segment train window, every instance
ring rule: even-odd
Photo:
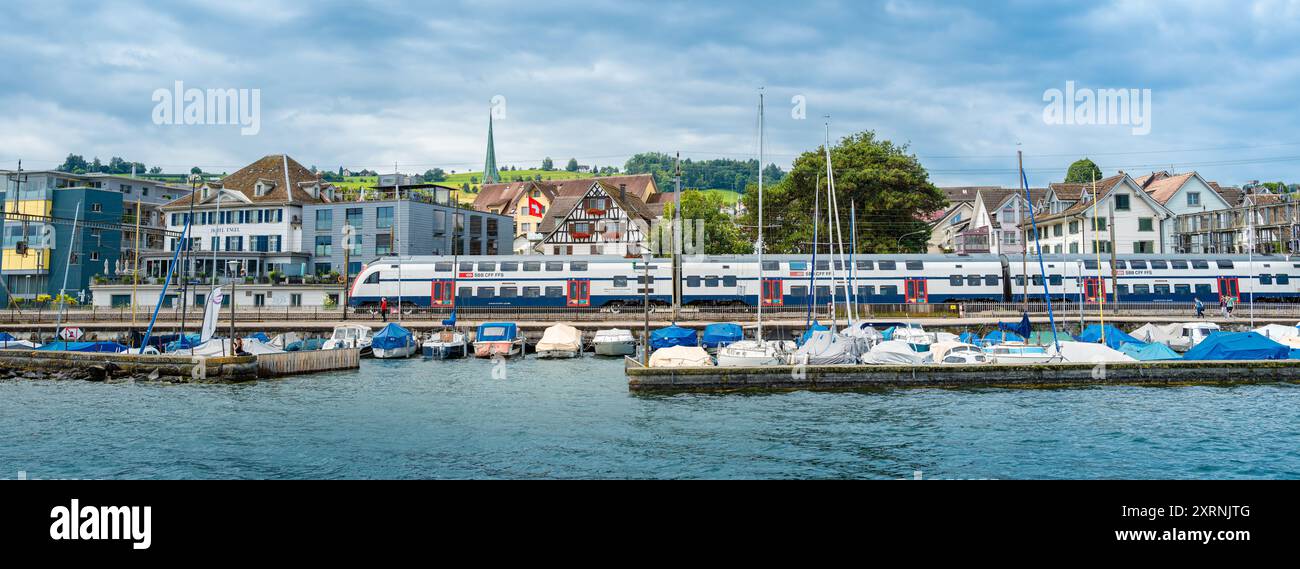
[[[1300,268],[1300,264],[1293,264],[1293,268]]]
[[[1118,269],[1127,269],[1126,261],[1122,260],[1115,260],[1113,263],[1113,268]]]
[[[896,270],[896,261],[888,261],[882,260],[878,262],[878,266],[879,270],[884,271],[891,271]]]
[[[1152,270],[1163,270],[1168,269],[1168,265],[1166,261],[1160,260],[1153,260],[1149,262]]]
[[[1195,284],[1196,296],[1208,296],[1212,294],[1211,284]]]
[[[1266,274],[1259,274],[1259,281],[1261,285],[1271,285],[1273,281],[1272,275]]]
[[[1036,286],[1042,286],[1043,282],[1043,276],[1040,274],[1035,274],[1031,276],[1033,285]]]
[[[1017,275],[1015,278],[1015,285],[1021,287],[1025,286],[1025,279],[1024,275]]]
[[[1129,262],[1129,268],[1137,270],[1144,270],[1148,268],[1146,261],[1138,260],[1134,260]]]
[[[719,277],[715,276],[705,276],[704,279],[705,287],[717,287],[719,284]]]
[[[436,262],[435,265],[435,272],[451,272],[453,265],[451,262]]]
[[[996,275],[984,275],[984,284],[991,287],[998,286],[1000,277]]]
[[[1049,284],[1052,286],[1061,286],[1063,283],[1063,275],[1054,274],[1049,276]]]
[[[1116,289],[1119,296],[1124,296],[1129,294],[1129,285],[1125,284],[1120,284],[1122,285],[1117,285]]]
[[[528,286],[523,288],[523,298],[535,298],[540,297],[541,290],[540,287],[534,286]]]
[[[964,278],[960,275],[950,275],[950,285],[955,287],[963,285]]]
[[[880,290],[880,294],[883,296],[896,296],[898,293],[898,287],[895,285],[881,285]]]
[[[501,287],[500,292],[500,297],[505,298],[514,298],[518,296],[518,287]]]
[[[815,266],[817,271],[826,271],[830,270],[830,261],[817,261]]]
[[[966,277],[966,285],[975,287],[980,286],[981,281],[981,277],[978,275],[970,275]]]
[[[1188,269],[1188,265],[1187,261],[1174,260],[1170,262],[1171,264],[1171,268],[1177,270],[1183,270]]]
[[[840,271],[844,270],[844,266],[843,262],[839,260],[835,260],[834,263],[835,269],[836,271]]]
[[[636,278],[638,285],[644,285],[646,281],[646,275],[638,275]],[[649,275],[648,282],[653,285],[655,281],[655,275]]]
[[[1217,267],[1221,269],[1231,269],[1235,267],[1233,261],[1227,260],[1216,260]]]
[[[841,298],[848,299],[848,290],[846,286],[842,285],[836,287],[836,292],[837,298]]]
[[[1157,285],[1153,285],[1154,293],[1159,296],[1168,296],[1170,293],[1170,285],[1155,284]]]
[[[477,290],[477,296],[481,298],[493,298],[495,295],[495,289],[491,287],[479,287]]]
[[[462,272],[473,272],[473,262],[460,262],[458,266],[458,270]]]
[[[1175,284],[1174,287],[1174,293],[1177,295],[1191,295],[1191,289],[1190,285],[1186,284]]]
[[[1085,268],[1091,270],[1098,270],[1098,264],[1096,260],[1085,260],[1084,263]]]
[[[701,281],[700,277],[696,276],[688,276],[686,279],[686,286],[693,288],[697,288],[701,286]]]
[[[501,262],[501,272],[515,272],[519,270],[519,262]]]
[[[536,272],[541,270],[541,262],[523,262],[523,270],[527,272]]]
[[[724,276],[722,280],[723,287],[737,287],[737,277],[733,276]]]
[[[816,296],[823,299],[829,299],[831,296],[831,288],[828,286],[816,286],[815,291]]]
[[[377,272],[372,273],[368,276],[364,282],[366,284],[378,284],[380,277],[380,272],[376,271]]]
[[[1137,295],[1141,295],[1150,294],[1150,288],[1148,285],[1140,284],[1136,284],[1132,286],[1133,294]]]
[[[802,271],[807,270],[808,264],[802,261],[793,261],[788,264],[791,271]]]
[[[613,279],[613,286],[617,288],[622,288],[628,286],[628,280],[626,276],[614,276]]]
[[[553,261],[546,262],[545,270],[549,272],[560,272],[564,270],[563,266],[563,262]]]
[[[867,260],[857,260],[856,263],[856,269],[860,271],[866,271],[873,270],[873,261]]]
[[[798,297],[806,297],[808,294],[808,287],[803,285],[792,285],[790,288],[790,295]]]
[[[575,272],[588,271],[588,263],[585,261],[574,261],[570,263],[570,270]]]
[[[1276,274],[1276,284],[1281,285],[1285,285],[1289,284],[1289,275],[1285,274]]]
[[[1204,260],[1192,260],[1191,263],[1193,269],[1208,269],[1208,262]]]
[[[495,262],[480,262],[478,265],[478,270],[481,272],[495,272],[497,266]]]
[[[905,266],[906,270],[913,271],[919,271],[923,270],[924,266],[922,261],[906,261]]]
[[[874,296],[875,292],[875,287],[868,285],[859,285],[857,291],[858,297],[867,297]]]
[[[563,287],[557,286],[549,286],[545,288],[545,296],[549,298],[558,298],[564,296]]]
[[[762,271],[780,271],[780,263],[777,261],[763,261],[762,266]]]
[[[460,287],[458,290],[458,296],[461,297],[468,298],[473,296],[471,287]]]

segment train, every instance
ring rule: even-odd
[[[1021,302],[1027,293],[1031,300],[1042,299],[1044,280],[1054,302],[1148,302],[1217,303],[1221,298],[1251,296],[1257,301],[1300,302],[1300,260],[1277,256],[1154,254],[1119,255],[1114,261],[1117,287],[1112,291],[1110,256],[1044,255],[1041,266],[1036,256],[943,254],[897,255],[857,255],[851,259],[818,255],[815,262],[806,255],[764,255],[760,272],[757,255],[687,256],[681,261],[680,302],[682,306],[805,306],[815,297],[819,305],[829,302],[833,291],[842,300],[850,294],[857,303],[900,304],[984,302]],[[413,256],[378,258],[366,264],[351,284],[349,303],[355,307],[377,306],[383,298],[421,307],[512,307],[593,308],[672,304],[674,295],[672,259],[659,257],[645,264],[641,259],[608,256]]]

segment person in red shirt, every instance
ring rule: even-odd
[[[389,305],[386,297],[381,299],[380,308],[380,314],[383,321],[387,323],[387,314],[389,309]]]

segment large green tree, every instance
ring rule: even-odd
[[[681,196],[682,217],[688,223],[698,223],[693,220],[702,220],[705,234],[703,242],[706,254],[714,255],[733,254],[746,254],[753,253],[754,243],[737,225],[730,215],[734,208],[721,197],[711,192],[693,191],[684,191]],[[670,201],[665,205],[664,221],[672,220],[675,202]]]
[[[1094,162],[1087,158],[1084,158],[1073,163],[1068,169],[1065,181],[1067,183],[1091,183],[1094,179],[1098,180],[1102,179],[1102,171]]]
[[[858,251],[864,253],[887,253],[922,250],[929,236],[924,216],[947,206],[946,196],[929,179],[928,174],[908,147],[877,138],[873,131],[865,131],[844,138],[831,149],[840,226],[846,250],[850,249],[850,204],[856,204]],[[766,249],[767,253],[808,253],[813,239],[813,219],[814,199],[820,191],[820,243],[829,242],[827,226],[828,210],[825,149],[804,152],[796,159],[790,172],[779,183],[764,188],[764,217]],[[750,228],[757,228],[758,192],[748,190],[743,198],[746,211],[740,224]],[[756,240],[756,229],[747,229],[749,240]]]

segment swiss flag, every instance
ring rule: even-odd
[[[539,202],[529,195],[528,200],[528,213],[530,216],[539,217],[543,216],[544,212],[544,206]]]

